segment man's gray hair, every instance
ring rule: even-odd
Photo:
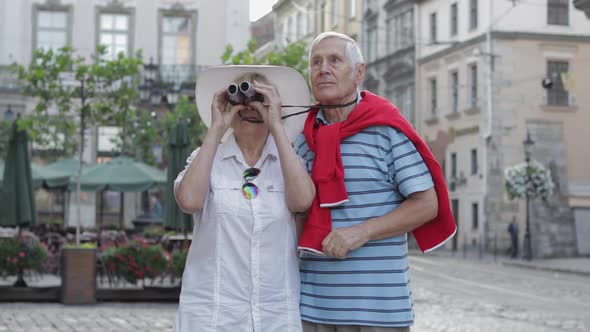
[[[346,56],[350,59],[355,69],[358,64],[364,63],[363,56],[359,47],[356,41],[350,37],[344,34],[330,31],[331,32],[324,32],[318,35],[314,40],[311,45],[309,52],[308,59],[309,63],[311,63],[311,55],[314,47],[320,42],[324,39],[329,38],[338,38],[346,42]]]

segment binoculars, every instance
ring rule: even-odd
[[[247,104],[255,101],[264,102],[264,96],[261,94],[255,91],[253,84],[247,81],[245,81],[239,84],[230,84],[227,89],[227,92],[229,103],[234,106],[240,104],[246,105]]]

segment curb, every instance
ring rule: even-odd
[[[508,261],[501,261],[500,263],[505,266],[510,266],[530,269],[544,271],[564,273],[577,275],[586,277],[590,277],[590,271],[575,270],[562,268],[542,266],[528,263]]]

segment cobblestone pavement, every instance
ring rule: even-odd
[[[467,332],[490,331],[533,332],[552,331],[590,331],[590,278],[581,276],[511,267],[493,263],[445,257],[413,256],[410,260],[412,284],[415,303],[416,321],[414,331],[463,331]]]
[[[590,331],[590,278],[586,277],[511,267],[493,263],[449,257],[411,256],[412,287],[415,303],[416,323],[412,331],[421,332],[477,332],[500,331],[521,332]],[[83,306],[65,306],[53,303],[0,303],[0,332],[163,332],[171,332],[177,305],[172,303],[105,303]]]

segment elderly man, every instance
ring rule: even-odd
[[[414,319],[410,287],[407,239],[407,232],[413,232],[420,248],[425,251],[434,249],[453,236],[456,229],[449,207],[448,196],[441,171],[432,154],[410,125],[389,101],[367,91],[359,91],[365,70],[362,55],[356,42],[348,36],[331,31],[319,35],[312,43],[309,56],[309,74],[311,87],[318,104],[308,115],[303,132],[294,143],[298,155],[303,158],[317,188],[317,195],[307,215],[299,243],[301,254],[301,315],[305,331],[408,331]]]

